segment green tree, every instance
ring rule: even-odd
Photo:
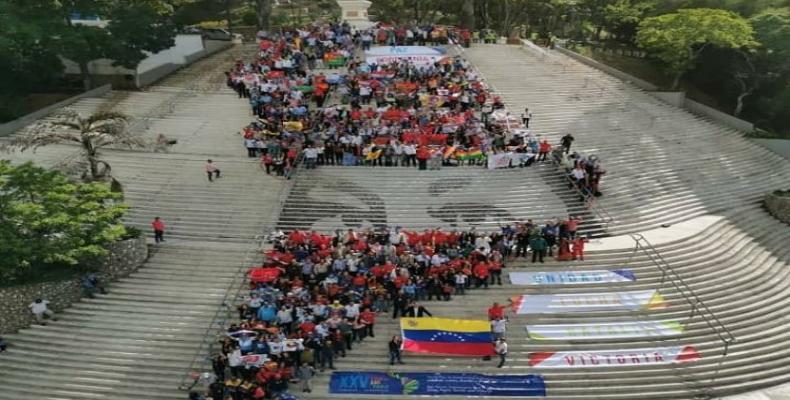
[[[735,109],[733,115],[738,116],[743,112],[746,98],[753,95],[761,86],[768,82],[781,85],[783,79],[790,71],[790,8],[769,8],[753,16],[750,21],[756,32],[756,38],[762,45],[753,51],[747,51],[735,50],[740,57],[729,66],[732,76],[739,86],[740,92],[737,97]]]
[[[108,185],[101,183],[71,183],[61,173],[44,169],[29,163],[14,167],[7,161],[0,161],[0,261],[0,280],[14,280],[32,267],[47,265],[75,265],[88,263],[107,254],[107,245],[123,237],[125,230],[120,221],[127,207],[119,202],[121,195],[110,191]]]
[[[9,149],[17,149],[24,151],[54,144],[68,143],[75,144],[81,147],[88,167],[83,179],[87,181],[98,181],[110,179],[117,189],[121,185],[111,176],[111,166],[105,161],[100,158],[99,150],[110,146],[134,149],[153,149],[159,147],[159,143],[148,140],[141,136],[131,132],[127,128],[128,117],[124,114],[113,112],[101,112],[85,117],[72,110],[64,110],[52,120],[33,125],[24,132],[13,137],[10,143],[3,146]]]
[[[649,1],[627,0],[617,0],[605,6],[605,26],[612,34],[616,35],[618,40],[629,42],[633,41],[636,31],[637,26],[650,10],[655,7],[655,3]]]
[[[13,119],[25,110],[23,99],[27,94],[36,90],[43,90],[55,85],[61,76],[63,66],[54,49],[50,26],[61,22],[52,16],[48,9],[39,6],[34,2],[3,0],[0,4],[0,121]]]
[[[461,26],[470,29],[475,29],[475,0],[462,0],[461,5]]]
[[[173,11],[172,6],[161,0],[72,0],[57,3],[53,11],[61,16],[63,23],[59,26],[52,27],[60,38],[56,47],[62,56],[75,62],[79,66],[86,91],[94,85],[89,68],[90,61],[106,58],[113,58],[114,65],[134,69],[146,56],[146,52],[156,53],[173,46],[175,42],[176,28],[170,18]],[[72,13],[80,13],[84,15],[98,15],[109,21],[106,27],[80,25],[72,23],[71,18]]]
[[[704,49],[709,46],[734,49],[746,49],[753,48],[758,45],[754,37],[754,30],[747,20],[732,12],[718,9],[683,9],[675,13],[647,18],[640,23],[636,39],[638,44],[666,64],[668,69],[674,76],[672,90],[677,88],[683,75],[694,67],[696,61]]]

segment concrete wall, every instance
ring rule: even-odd
[[[84,294],[79,278],[69,280],[14,286],[0,289],[0,333],[9,333],[28,326],[35,320],[27,306],[37,298],[42,298],[50,301],[50,307],[53,311],[57,312],[80,300]],[[104,285],[110,282],[127,276],[134,271],[148,259],[148,249],[145,238],[138,238],[114,243],[110,248],[110,254],[97,272],[100,282]],[[113,290],[110,286],[108,290]]]
[[[521,39],[521,47],[539,56],[544,57],[548,55],[549,50],[538,45],[529,40]]]
[[[650,91],[649,94],[667,103],[680,108],[683,108],[686,100],[685,92],[672,92],[654,91]]]
[[[149,54],[147,58],[140,63],[137,68],[137,73],[142,74],[150,70],[158,68],[163,65],[172,64],[181,65],[186,64],[187,57],[203,52],[205,50],[201,36],[198,34],[178,34],[175,39],[175,46],[155,54]]]
[[[753,141],[784,157],[790,160],[790,139],[760,139],[754,138]]]
[[[231,41],[203,41],[200,34],[180,34],[176,36],[174,46],[155,54],[151,53],[138,66],[136,70],[113,66],[112,60],[106,59],[95,60],[89,64],[89,68],[93,75],[95,83],[111,83],[115,88],[134,89],[149,85],[179,69],[209,55],[232,46]],[[63,60],[67,74],[79,75],[79,68],[77,64],[69,60]]]
[[[556,50],[561,53],[578,61],[593,67],[616,77],[622,80],[633,84],[647,91],[657,91],[658,87],[651,83],[606,65],[590,58],[581,55],[572,51],[555,45]]]
[[[790,224],[790,191],[781,192],[777,191],[772,193],[768,193],[765,198],[765,205],[771,215],[785,223]]]
[[[744,132],[754,132],[754,125],[751,123],[720,111],[695,101],[686,98],[684,104],[686,109],[696,114],[710,118],[718,122]]]
[[[42,118],[63,107],[65,107],[75,102],[84,98],[95,97],[99,97],[105,94],[111,90],[111,85],[107,84],[75,96],[69,98],[31,113],[17,119],[0,125],[0,136],[7,136],[32,123],[37,120]]]
[[[593,67],[650,92],[650,94],[670,104],[684,108],[691,112],[744,132],[753,132],[755,128],[753,124],[695,101],[689,99],[678,94],[680,92],[660,92],[657,86],[587,57],[581,55],[572,51],[556,46],[557,51],[570,57],[578,61]]]

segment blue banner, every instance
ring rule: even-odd
[[[353,372],[334,372],[331,377],[330,384],[330,393],[335,394],[411,395],[459,395],[482,396],[546,396],[546,390],[543,378],[537,375],[488,375],[468,373],[391,373],[357,371]]]

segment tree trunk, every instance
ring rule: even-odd
[[[463,27],[469,29],[475,29],[475,0],[463,0],[461,11],[462,11],[462,18],[461,22]]]
[[[258,21],[258,28],[266,31],[270,31],[270,19],[272,11],[272,0],[256,0],[256,14]]]
[[[98,162],[98,161],[94,156],[88,155],[87,157],[89,164],[90,177],[92,181],[95,181],[99,179]]]
[[[680,82],[681,79],[684,74],[683,72],[677,72],[675,75],[671,88],[673,90],[675,90],[679,88]]]
[[[233,32],[232,22],[231,9],[231,0],[225,0],[225,16],[227,23],[227,28],[228,32],[232,34]]]
[[[89,71],[88,62],[79,62],[78,65],[79,65],[80,73],[82,77],[85,92],[86,91],[90,91],[93,87],[93,78]]]
[[[602,26],[597,26],[595,32],[595,40],[598,42],[602,41],[601,40],[601,36],[603,28]]]

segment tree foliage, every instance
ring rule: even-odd
[[[29,163],[13,166],[7,161],[0,161],[0,279],[13,280],[32,267],[44,265],[76,265],[91,262],[107,254],[107,245],[123,237],[125,230],[120,221],[127,207],[119,202],[121,195],[111,191],[108,185],[101,183],[71,183],[61,173],[37,167]]]
[[[701,52],[708,46],[716,46],[721,48],[740,49],[749,49],[757,46],[754,36],[754,30],[747,20],[732,12],[718,9],[682,9],[675,13],[647,18],[640,23],[636,39],[638,44],[666,64],[669,71],[676,75],[675,81],[672,88],[677,88],[680,79],[684,73],[693,68]]]

